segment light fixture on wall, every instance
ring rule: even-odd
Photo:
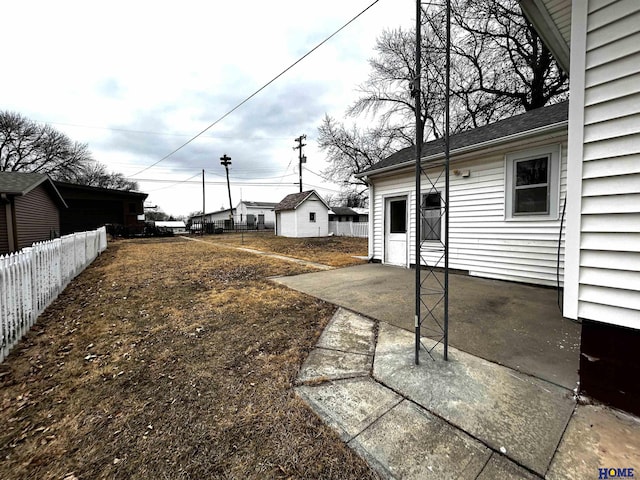
[[[454,171],[453,169],[453,174],[457,176],[462,176],[460,177],[466,178],[470,177],[470,170],[465,170],[455,169]]]

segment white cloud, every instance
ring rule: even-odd
[[[107,2],[27,0],[3,5],[3,24],[0,35],[3,46],[3,74],[0,78],[0,108],[17,111],[33,119],[50,122],[73,139],[88,143],[96,159],[129,176],[157,161],[212,123],[371,3],[367,0],[309,2],[296,0],[228,2],[198,0],[166,1],[118,0]],[[415,3],[408,0],[381,0],[358,20],[246,104],[174,156],[138,176],[142,178],[179,181],[198,174],[202,168],[225,178],[218,159],[224,152],[233,158],[231,178],[236,181],[262,178],[264,183],[282,181],[282,188],[241,186],[244,199],[276,201],[296,189],[297,175],[291,175],[297,162],[293,139],[306,132],[308,168],[318,172],[326,167],[315,143],[316,130],[325,112],[340,118],[355,95],[355,86],[366,78],[376,36],[385,28],[412,27]],[[149,199],[169,213],[184,214],[201,208],[201,186],[194,184],[168,187],[167,183],[140,181],[141,189],[151,194]],[[207,210],[214,210],[227,203],[226,188],[213,184],[207,187]],[[321,179],[306,172],[304,181],[319,186]],[[233,186],[234,204],[240,198],[240,186]],[[114,129],[134,130],[148,133],[123,132]]]

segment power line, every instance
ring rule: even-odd
[[[177,182],[171,179],[165,179],[139,178],[135,179],[128,177],[126,179],[138,182],[155,183],[172,183],[172,186],[179,183],[182,184],[201,184],[201,180],[194,180],[190,179]],[[278,182],[261,182],[239,181],[234,181],[234,186],[253,186],[257,187],[268,186],[275,186],[290,185],[287,183],[283,184]],[[206,185],[222,185],[226,186],[226,181],[206,181]],[[298,185],[298,182],[292,182],[291,185]],[[201,173],[196,174],[201,176]]]
[[[198,173],[184,180],[178,181],[173,183],[173,184],[150,191],[149,193],[151,193],[170,188],[178,184],[185,183],[200,175],[200,173]]]
[[[362,15],[381,0],[374,0],[373,2],[333,33],[277,75],[238,104],[200,132],[171,152],[154,163],[135,173],[131,176],[136,176],[151,168],[170,157],[188,145],[242,106],[282,76],[315,51],[330,40]]]

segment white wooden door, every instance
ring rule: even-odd
[[[407,228],[408,222],[407,200],[406,196],[399,197],[387,198],[385,201],[385,263],[394,265],[407,266],[408,240]]]

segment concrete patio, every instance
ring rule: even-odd
[[[461,275],[451,274],[449,299],[450,309],[449,333],[450,345],[464,352],[569,389],[575,389],[578,378],[580,325],[562,317],[557,304],[557,293],[554,289]],[[414,317],[415,270],[374,264],[365,264],[358,266],[280,278],[274,280],[292,288],[408,331],[413,331]]]
[[[356,313],[339,308],[299,372],[296,391],[313,409],[328,424],[384,478],[422,479],[449,478],[490,480],[497,479],[566,479],[599,478],[599,468],[640,468],[640,420],[601,406],[577,405],[570,390],[452,348],[448,363],[438,358],[414,364],[412,334],[396,326],[372,320]]]

